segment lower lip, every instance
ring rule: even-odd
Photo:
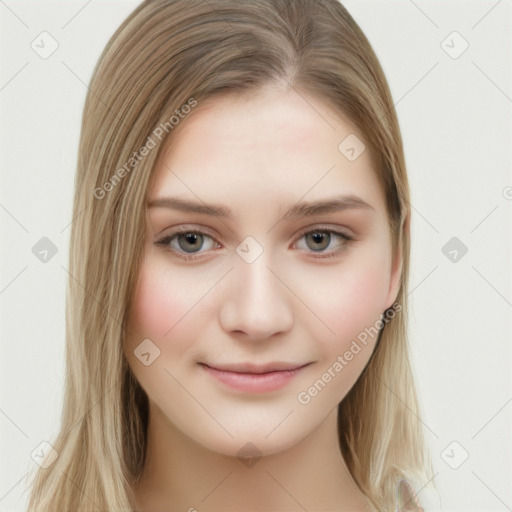
[[[274,391],[283,387],[297,375],[305,366],[293,370],[281,371],[277,371],[266,373],[256,374],[252,373],[239,373],[215,369],[202,364],[201,365],[204,369],[208,373],[224,384],[234,389],[246,392],[257,393],[262,393]]]

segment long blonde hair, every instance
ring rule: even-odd
[[[319,98],[351,120],[364,136],[385,196],[393,249],[402,252],[403,264],[397,303],[402,307],[380,330],[377,347],[360,377],[338,408],[340,449],[357,484],[378,511],[396,510],[396,486],[403,479],[424,484],[431,478],[431,464],[422,429],[408,351],[407,334],[407,300],[410,242],[409,227],[410,217],[409,190],[400,131],[389,87],[373,49],[354,19],[337,0],[146,0],[129,15],[107,44],[94,70],[83,112],[76,177],[66,305],[66,377],[60,432],[51,444],[59,455],[47,469],[35,468],[28,512],[133,511],[132,485],[144,467],[149,400],[131,372],[122,352],[127,313],[140,269],[146,226],[145,210],[149,181],[164,142],[186,123],[186,116],[197,104],[221,94],[246,94],[268,85],[288,87]]]

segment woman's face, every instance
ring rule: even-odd
[[[400,259],[393,261],[383,192],[380,188],[362,137],[349,122],[337,118],[327,106],[310,96],[268,89],[248,98],[225,97],[196,107],[159,159],[150,191],[145,252],[129,318],[125,352],[134,374],[156,408],[172,426],[210,450],[233,456],[250,441],[263,454],[275,453],[302,440],[322,423],[351,389],[370,357],[376,343],[381,314],[395,302],[399,284]],[[302,367],[294,372],[283,370]]]

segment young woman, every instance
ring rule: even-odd
[[[67,303],[67,374],[61,432],[52,443],[52,463],[36,472],[28,512],[79,511],[370,511],[421,510],[416,492],[431,480],[430,459],[424,441],[408,355],[407,332],[410,204],[402,142],[392,98],[382,70],[370,44],[347,10],[336,0],[154,0],[142,2],[110,39],[94,72],[84,110],[76,181]]]

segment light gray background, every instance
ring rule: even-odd
[[[511,279],[512,187],[511,160],[512,124],[512,1],[394,0],[347,0],[343,2],[369,38],[383,66],[395,100],[402,130],[411,185],[413,212],[412,233],[413,247],[410,295],[412,310],[410,329],[415,371],[427,434],[442,501],[428,498],[429,510],[460,511],[512,511],[512,421],[511,352],[512,284]],[[2,250],[0,284],[1,325],[0,430],[1,436],[0,511],[24,511],[27,493],[24,489],[32,452],[43,440],[50,440],[58,431],[64,376],[64,307],[74,175],[82,108],[92,70],[105,44],[119,24],[138,5],[138,1],[26,1],[0,0],[1,46],[0,89],[1,154],[0,224]],[[60,44],[56,52],[44,60],[30,46],[42,31],[48,31]],[[44,264],[31,251],[40,238],[47,237],[57,246],[58,253]],[[469,249],[453,263],[441,250],[455,236]],[[463,48],[452,32],[457,31],[470,45],[457,59],[447,54]],[[470,455],[458,469],[452,469],[462,461],[465,451]]]

